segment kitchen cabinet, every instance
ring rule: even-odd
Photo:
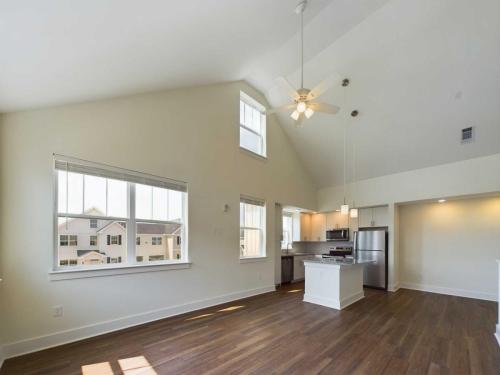
[[[310,241],[311,239],[311,214],[305,213],[301,213],[300,216],[300,241]]]
[[[311,241],[326,241],[326,214],[321,213],[311,214]]]
[[[292,258],[294,258],[293,263],[293,281],[299,281],[304,279],[305,277],[305,271],[304,260],[310,260],[315,259],[315,255],[296,255]]]
[[[329,212],[325,214],[326,216],[326,230],[336,229],[341,228],[345,228],[349,227],[349,215],[341,215],[340,212],[334,211],[333,212]]]
[[[383,227],[389,225],[388,214],[388,206],[380,206],[378,207],[360,209],[358,213],[358,225],[361,229],[361,227]]]
[[[294,257],[292,256],[282,256],[281,259],[281,283],[288,283],[292,281],[294,277]]]

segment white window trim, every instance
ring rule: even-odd
[[[87,278],[109,276],[139,273],[186,269],[191,267],[192,262],[170,262],[166,261],[162,262],[158,261],[159,262],[144,264],[128,264],[119,266],[115,263],[108,266],[94,266],[93,268],[85,267],[85,268],[74,266],[70,269],[59,270],[55,271],[49,271],[49,280],[54,281]]]
[[[161,181],[176,181],[161,177],[87,161],[65,156],[54,154],[53,165],[53,232],[54,244],[52,269],[49,273],[49,280],[53,281],[69,279],[137,273],[191,268],[191,264],[189,260],[188,245],[188,190],[186,182],[178,182],[186,187],[182,202],[183,220],[181,224],[181,258],[177,260],[156,261],[153,263],[136,261],[136,254],[134,254],[136,234],[136,222],[153,223],[163,223],[167,224],[174,223],[170,221],[144,220],[135,218],[135,198],[135,183],[127,183],[128,189],[127,211],[128,218],[79,214],[67,214],[70,218],[123,221],[127,223],[126,233],[127,247],[127,263],[92,266],[73,266],[69,268],[60,265],[58,250],[59,244],[58,219],[60,215],[58,211],[58,171],[55,167],[55,160],[64,160],[80,162],[87,166],[95,166],[115,171],[127,171],[127,173],[141,177],[146,177]],[[69,233],[68,235],[68,248],[69,246]]]
[[[292,213],[290,212],[283,212],[282,217],[288,217],[292,220],[292,224],[290,234],[291,239],[293,244],[293,222],[294,218]],[[285,247],[283,247],[283,241],[281,241],[281,250],[290,250],[291,248],[291,246],[289,249],[288,245]],[[290,244],[291,245],[291,242]]]
[[[238,131],[238,140],[239,148],[253,156],[255,156],[262,160],[267,160],[267,132],[266,113],[265,115],[266,108],[260,103],[249,95],[242,91],[240,91],[240,100],[259,111],[261,115],[261,121],[262,133],[259,133],[252,129],[241,123],[238,116],[239,128],[243,127],[245,130],[249,131],[254,134],[259,136],[261,140],[261,147],[263,151],[262,154],[260,154],[241,146],[240,131]]]
[[[260,247],[261,255],[255,256],[243,256],[239,255],[240,263],[249,263],[261,260],[266,260],[268,257],[267,251],[266,236],[266,221],[267,209],[265,200],[254,198],[247,196],[242,195],[240,198],[240,203],[252,204],[244,201],[245,199],[249,200],[253,200],[260,203],[260,205],[254,204],[263,208],[261,220],[262,224],[262,228],[260,227],[239,226],[239,231],[247,229],[250,230],[259,230],[261,233],[261,242]]]

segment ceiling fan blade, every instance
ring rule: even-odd
[[[277,112],[289,110],[296,107],[296,105],[294,104],[287,104],[289,105],[285,105],[278,107],[272,108],[268,110],[266,110],[266,115],[275,113]]]
[[[284,77],[278,77],[276,80],[277,85],[281,87],[287,94],[291,98],[294,100],[298,100],[299,96],[298,92],[294,88]]]
[[[325,103],[315,102],[310,102],[312,103],[308,103],[308,106],[315,111],[320,112],[331,114],[335,114],[341,109],[337,106]]]
[[[312,89],[309,93],[307,97],[307,100],[311,100],[317,98],[333,86],[340,83],[341,80],[337,74],[333,74],[325,79]]]

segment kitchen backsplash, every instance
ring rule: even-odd
[[[291,250],[288,250],[293,253],[306,253],[317,254],[328,253],[331,248],[336,247],[353,247],[353,241],[340,241],[318,242],[314,242],[308,241],[306,242],[294,242]]]

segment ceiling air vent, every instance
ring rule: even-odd
[[[462,144],[466,143],[470,143],[473,142],[474,138],[474,131],[473,127],[468,127],[461,130],[461,142]]]

